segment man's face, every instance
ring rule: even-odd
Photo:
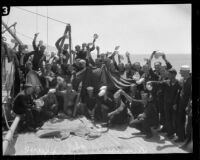
[[[148,100],[148,93],[142,92],[141,91],[141,96],[142,100]]]
[[[39,94],[41,90],[39,86],[38,85],[35,89],[36,94]]]
[[[159,63],[155,63],[154,66],[155,70],[158,71],[161,69],[161,64]]]
[[[148,73],[149,69],[150,68],[146,65],[143,66],[143,71],[146,73]]]
[[[65,44],[64,46],[64,50],[68,50],[69,47],[68,44]]]
[[[88,45],[85,43],[82,44],[82,49]]]
[[[31,70],[32,68],[32,63],[28,63],[27,66],[28,70]]]
[[[80,46],[76,46],[75,49],[76,51],[80,51]]]
[[[26,87],[26,93],[27,95],[31,95],[33,92],[33,88],[32,87],[28,87],[27,89]]]
[[[46,48],[45,46],[41,46],[40,49],[40,50],[43,54]]]
[[[132,86],[130,88],[131,93],[135,95],[137,87],[136,86],[136,85]]]
[[[134,65],[136,70],[139,71],[141,67],[140,63],[138,62],[137,61]]]
[[[51,69],[51,65],[49,64],[48,65],[47,63],[46,68],[49,72]]]
[[[72,84],[70,83],[68,83],[66,87],[66,90],[69,91],[67,92],[72,91]]]
[[[87,90],[88,95],[91,97],[93,96],[93,90]]]
[[[189,76],[190,72],[189,70],[184,71],[186,70],[180,70],[180,73],[181,77],[186,78]]]

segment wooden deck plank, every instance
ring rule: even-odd
[[[57,155],[55,154],[63,155],[70,154],[74,155],[75,154],[125,154],[130,153],[128,154],[147,153],[188,153],[185,151],[180,149],[177,144],[174,144],[170,141],[166,139],[161,135],[158,135],[155,131],[153,138],[149,140],[145,140],[143,136],[132,135],[132,133],[136,133],[139,131],[133,128],[127,127],[127,129],[121,130],[110,129],[107,133],[103,133],[101,137],[93,140],[87,140],[82,137],[75,136],[71,135],[66,139],[62,141],[58,141],[57,139],[41,139],[36,136],[36,134],[30,133],[32,134],[25,133],[27,134],[19,134],[14,145],[15,152],[11,154],[20,155]]]

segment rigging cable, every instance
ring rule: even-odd
[[[47,8],[47,17],[46,15],[47,19],[47,53],[48,51],[48,5]]]
[[[36,5],[36,14],[37,12],[36,17],[36,34],[38,31],[38,7]]]
[[[35,14],[36,14],[42,17],[46,18],[48,17],[41,14],[33,12],[23,8],[18,7],[14,7],[16,8],[30,13]],[[68,25],[69,23],[64,22],[50,17],[47,18],[50,19],[54,21]]]

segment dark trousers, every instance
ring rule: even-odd
[[[179,106],[178,108],[176,118],[177,116],[176,124],[177,122],[176,133],[179,139],[184,140],[185,138],[185,127],[186,115],[185,108],[183,106]]]
[[[160,125],[164,125],[165,123],[165,117],[164,104],[164,100],[163,96],[158,96],[158,99],[156,101],[156,118],[155,116],[156,121],[156,125],[157,127],[160,123]]]
[[[164,106],[165,119],[165,123],[164,126],[168,134],[171,135],[175,133],[175,126],[176,128],[175,123],[175,110],[174,112],[173,107],[171,104],[167,104],[167,102]]]
[[[22,124],[26,124],[26,126],[35,127],[36,127],[34,116],[32,110],[33,109],[28,108],[26,109],[25,109],[22,111],[17,110],[19,111],[13,111],[17,114],[22,115],[22,118],[23,116],[21,123],[20,121],[21,126]]]
[[[138,119],[138,118],[134,120],[129,124],[131,128],[132,127],[133,127],[141,131],[142,132],[143,132],[147,135],[152,135],[152,132],[150,127],[154,125],[154,123],[152,123],[152,121],[145,118],[143,119]]]
[[[128,114],[126,109],[125,109],[120,112],[116,114],[110,119],[110,123],[113,124],[126,124],[128,121]]]

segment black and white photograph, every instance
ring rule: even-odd
[[[94,5],[26,6],[10,6],[9,14],[1,17],[2,24],[1,29],[2,33],[1,40],[1,70],[2,92],[2,141],[3,155],[15,156],[22,155],[84,155],[107,154],[146,154],[193,153],[192,97],[192,4],[141,4],[119,5]],[[8,12],[5,6],[3,11]]]

